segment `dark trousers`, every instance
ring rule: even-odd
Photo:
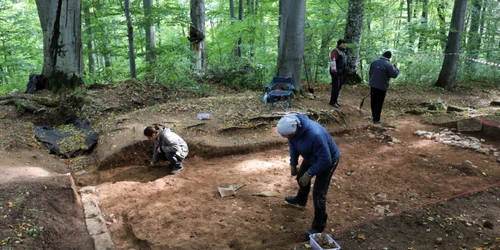
[[[160,153],[160,159],[158,160],[166,160],[170,162],[169,166],[171,166],[175,168],[181,168],[183,167],[182,160],[173,153],[171,152]]]
[[[330,184],[331,178],[338,164],[339,159],[335,161],[331,165],[321,173],[315,176],[315,182],[313,188],[314,216],[311,228],[316,231],[321,232],[325,229],[328,216],[326,210],[326,197],[328,189]],[[299,189],[296,197],[297,201],[306,203],[307,201],[310,190],[311,183],[309,183],[305,186],[301,186],[299,182]],[[311,165],[307,161],[303,160],[297,174],[297,182],[307,171]]]
[[[339,73],[340,74],[334,74],[330,73],[331,75],[332,81],[331,98],[329,102],[330,106],[331,105],[337,104],[340,91],[343,84],[343,74]]]
[[[381,118],[380,119],[382,109],[386,94],[386,91],[379,89],[371,87],[371,108],[372,112],[373,122],[379,122]]]

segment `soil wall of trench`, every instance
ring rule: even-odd
[[[288,145],[287,140],[283,138],[275,138],[248,143],[233,144],[229,143],[225,144],[220,143],[216,144],[212,144],[206,140],[186,139],[189,149],[189,157],[197,156],[208,159],[212,158],[223,157],[231,155],[246,154],[263,151]],[[150,163],[152,152],[154,145],[152,141],[145,140],[134,142],[106,155],[95,157],[97,170],[104,170],[133,165],[146,165]],[[369,128],[370,124],[363,124],[354,126],[339,128],[334,128],[328,129],[331,134],[336,136],[355,131]]]
[[[283,138],[273,138],[254,142],[234,144],[229,142],[225,144],[220,142],[214,143],[209,140],[203,139],[191,138],[186,140],[190,150],[189,157],[201,157],[207,159],[232,155],[246,154],[263,151],[284,146],[287,144],[287,140]],[[153,141],[142,140],[129,143],[117,149],[101,154],[95,154],[92,158],[93,164],[97,171],[134,165],[149,165],[152,153]],[[473,133],[479,133],[492,138],[500,138],[500,117],[489,116],[485,117],[476,118],[481,124],[481,130]],[[361,124],[345,127],[326,127],[333,136],[338,136],[342,134],[351,133],[360,130],[372,129],[373,130],[387,130],[387,127],[375,126],[368,124]],[[461,120],[440,117],[444,119],[423,120],[422,122],[438,126],[452,128],[457,128],[457,123]],[[99,180],[92,180],[93,184]]]

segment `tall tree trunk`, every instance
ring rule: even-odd
[[[446,38],[446,14],[447,0],[438,0],[437,11],[439,19],[439,33],[441,40],[441,45],[443,49],[445,48]]]
[[[304,28],[305,24],[305,20],[306,0],[295,0],[293,1],[280,1],[281,16],[280,21],[280,32],[278,56],[277,62],[276,73],[277,76],[292,76],[294,86],[298,92],[301,90],[301,76],[300,76],[305,44],[305,32]]]
[[[447,90],[450,90],[454,88],[456,83],[456,77],[458,66],[459,60],[460,46],[461,36],[463,31],[465,20],[466,12],[467,0],[455,0],[452,16],[448,38],[445,52],[446,56],[444,58],[443,65],[441,69],[439,77],[436,83],[436,86],[442,87]]]
[[[230,12],[231,24],[234,24],[235,20],[236,20],[234,4],[234,0],[229,0]],[[235,46],[233,50],[233,53],[237,58],[239,54],[239,47],[237,46]]]
[[[204,0],[191,0],[191,13],[190,11],[191,23],[189,37],[190,44],[194,54],[195,62],[195,66],[197,70],[204,70],[206,63],[205,64],[206,59],[204,37],[205,39],[205,4]]]
[[[3,72],[3,74],[0,74],[1,76],[0,84],[7,84],[9,83],[7,75],[8,71],[9,71],[7,66],[4,66],[0,65],[0,72]],[[2,51],[3,52],[4,62],[7,62],[8,58],[8,53],[6,47],[6,40],[2,39],[2,48],[0,51]]]
[[[361,82],[361,78],[357,71],[357,69],[359,62],[359,57],[362,34],[362,29],[364,16],[364,12],[365,0],[349,0],[349,6],[348,10],[346,26],[345,31],[345,39],[348,45],[346,50],[347,62],[345,73],[345,84],[356,84]]]
[[[85,18],[84,19],[86,28],[87,38],[87,48],[89,52],[88,53],[88,69],[90,74],[94,74],[95,70],[95,52],[94,54],[95,49],[94,45],[92,29],[91,24],[91,17],[89,5],[90,4],[86,3],[84,9]]]
[[[235,16],[234,4],[234,0],[229,0],[230,14],[231,23],[234,23],[235,19],[236,19]]]
[[[52,1],[36,0],[37,8],[43,34],[43,42],[44,60],[42,74],[47,80],[47,88],[54,92],[69,91],[83,87],[83,58],[81,34],[81,0],[56,0]]]
[[[105,63],[105,67],[107,68],[111,68],[112,66],[111,54],[110,41],[108,34],[108,32],[105,32],[105,45],[104,43],[105,52],[104,59]],[[104,29],[106,31],[108,30],[106,26]]]
[[[479,53],[481,45],[480,27],[481,17],[481,11],[482,5],[481,7],[482,0],[474,0],[473,5],[471,11],[471,19],[468,33],[467,48],[467,53],[469,57],[476,59],[478,58]],[[476,63],[470,60],[467,60],[468,64],[471,64],[469,68],[473,70],[473,68]]]
[[[158,37],[158,44],[161,48],[162,45],[161,34],[161,29],[160,25],[161,21],[159,18],[155,18],[156,23],[155,32]],[[160,6],[160,0],[156,0],[156,6]]]
[[[155,38],[155,28],[152,7],[153,9],[153,0],[143,0],[143,4],[145,19],[145,28],[144,26],[146,33],[146,61],[149,65],[148,69],[149,67],[150,69],[153,64],[154,66],[155,54],[156,43]]]
[[[422,0],[423,2],[422,6],[421,27],[419,37],[418,50],[421,51],[425,51],[426,49],[426,38],[425,31],[427,31],[428,25],[428,0]]]
[[[400,27],[400,30],[398,31],[403,31],[403,30],[405,26],[403,23],[404,17],[404,12],[405,0],[401,0],[399,10],[399,18],[396,19],[396,27]],[[395,39],[391,39],[393,42],[393,47],[399,47],[399,45],[401,42],[401,33],[403,32],[396,32],[395,37]],[[385,42],[387,38],[384,35],[384,40]]]
[[[134,42],[133,27],[131,18],[130,7],[130,0],[125,0],[125,13],[127,24],[128,48],[129,46],[129,59],[130,73],[130,77],[135,79],[136,77],[136,65],[135,61]]]
[[[254,47],[255,41],[254,36],[255,38],[255,21],[251,21],[253,22],[250,25],[250,33],[251,33],[249,42],[250,46],[250,51],[249,53],[251,60],[254,56],[254,52],[255,48]],[[247,0],[248,11],[247,12],[247,16],[251,15],[255,15],[256,9],[255,2],[252,0]],[[256,19],[251,19],[254,20]]]
[[[242,40],[241,36],[241,32],[239,32],[239,36],[237,42],[236,51],[236,55],[237,57],[241,57],[242,56],[241,47]],[[240,23],[243,21],[243,0],[239,0],[238,13],[238,19]]]
[[[325,70],[325,65],[329,65],[329,61],[330,45],[332,42],[334,33],[328,29],[322,30],[319,54],[315,60],[314,71],[314,75],[310,81],[317,82],[320,74],[325,72],[319,72]],[[330,6],[326,7],[326,5],[324,10],[323,15],[327,16],[331,16],[334,14]],[[332,19],[328,18],[325,22],[325,27],[333,27],[334,25]],[[309,44],[308,40],[306,40],[306,44]]]
[[[415,8],[413,5],[413,1],[411,0],[407,0],[407,19],[408,35],[408,45],[409,49],[413,50],[414,48],[416,37],[415,25],[411,23],[412,21],[413,13],[416,12]]]
[[[412,0],[407,0],[407,23],[410,23],[411,22],[412,8]]]

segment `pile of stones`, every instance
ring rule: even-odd
[[[433,140],[440,143],[457,147],[475,150],[477,152],[498,157],[500,156],[500,152],[497,151],[497,149],[487,145],[481,145],[486,140],[477,138],[470,136],[465,136],[458,132],[454,132],[453,129],[448,129],[444,128],[440,130],[442,131],[436,133],[422,130],[418,130],[413,133],[418,136],[424,139]]]

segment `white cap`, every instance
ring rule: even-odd
[[[277,130],[280,135],[285,136],[290,135],[295,133],[297,129],[297,127],[301,127],[301,123],[297,116],[294,114],[287,114],[280,119],[277,125]]]

